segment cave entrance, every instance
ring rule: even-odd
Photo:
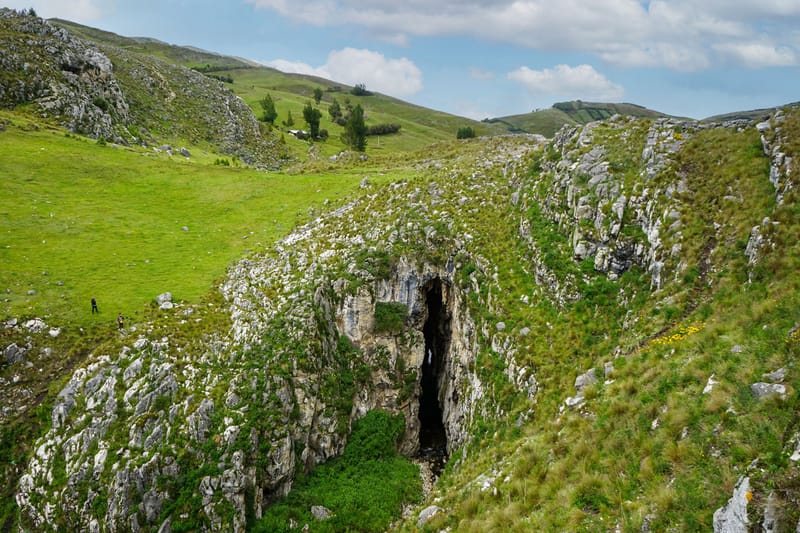
[[[420,425],[419,440],[421,456],[445,458],[447,451],[447,436],[443,421],[442,403],[440,399],[440,387],[450,341],[450,316],[443,301],[441,280],[437,279],[428,283],[425,288],[428,316],[423,328],[425,347],[424,357],[421,370],[421,389],[419,415]]]

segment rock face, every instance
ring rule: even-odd
[[[0,84],[0,106],[9,108],[30,103],[42,116],[55,118],[69,131],[120,144],[157,144],[159,136],[216,145],[221,152],[238,158],[250,165],[266,168],[276,168],[284,156],[275,136],[262,134],[257,120],[247,105],[220,82],[188,69],[115,47],[102,47],[75,37],[66,30],[28,13],[0,7],[0,47],[3,51],[0,67],[5,76]],[[179,154],[190,158],[189,151],[182,147]]]
[[[733,495],[726,505],[716,511],[713,516],[713,527],[715,533],[747,533],[749,522],[747,514],[747,505],[751,497],[750,486],[748,477],[742,477],[737,483]]]

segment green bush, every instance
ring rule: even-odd
[[[408,309],[406,304],[395,302],[376,302],[375,313],[375,320],[374,331],[381,333],[389,333],[396,334],[402,331],[407,313]]]
[[[311,474],[297,478],[291,493],[284,499],[266,510],[263,517],[252,529],[257,532],[291,532],[290,520],[294,520],[300,528],[308,523],[310,532],[338,532],[345,531],[378,532],[385,531],[400,515],[403,504],[418,501],[421,495],[421,484],[418,467],[396,453],[396,444],[405,429],[402,415],[393,415],[375,409],[356,422],[343,456],[317,467]],[[324,521],[315,520],[310,512],[311,505],[321,505],[330,510],[334,516]]]

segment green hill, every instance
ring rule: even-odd
[[[593,121],[606,119],[616,115],[620,115],[641,118],[658,118],[671,116],[638,105],[626,103],[595,103],[578,101],[573,101],[556,103],[551,108],[538,110],[529,113],[489,119],[484,121],[490,124],[502,125],[510,131],[515,132],[537,133],[551,138],[563,125],[586,124]]]
[[[217,81],[168,59],[186,53],[210,66],[205,52],[143,39],[90,46],[29,16],[0,11],[0,100],[0,220],[0,527],[5,531],[465,532],[596,531],[796,531],[800,522],[800,188],[800,107],[781,107],[760,124],[695,122],[626,116],[605,104],[562,103],[550,112],[576,124],[550,142],[531,135],[501,135],[458,141],[424,111],[380,95],[355,97],[327,82],[234,63],[222,73],[234,82]],[[306,104],[316,86],[324,88],[323,105],[347,96],[369,108],[370,120],[406,120],[399,135],[370,140],[366,157],[322,158],[337,145],[286,139],[287,149],[310,160],[267,173],[220,152],[226,137],[185,100],[194,89],[206,104],[237,100],[231,86],[253,106],[269,90],[283,113]],[[195,141],[190,158],[154,149],[147,138]],[[78,102],[91,120],[75,122],[63,102]],[[120,75],[96,79],[110,60]],[[257,127],[261,137],[282,145],[276,132]],[[101,313],[92,315],[87,302],[96,295]],[[28,50],[18,50],[20,36],[32,40]],[[127,45],[154,47],[149,53],[128,50]],[[240,123],[254,117],[246,105]]]
[[[302,112],[304,106],[313,99],[314,88],[323,89],[324,96],[319,107],[323,114],[320,127],[329,133],[328,141],[317,144],[311,155],[321,157],[333,155],[347,148],[339,139],[344,128],[330,120],[328,108],[335,97],[343,107],[346,101],[364,108],[367,125],[386,124],[399,124],[401,128],[398,134],[369,137],[367,152],[376,154],[400,152],[418,149],[435,142],[454,138],[459,127],[470,126],[480,135],[504,132],[504,129],[418,106],[378,93],[367,96],[351,95],[352,87],[317,77],[298,74],[288,74],[238,58],[224,56],[190,47],[173,45],[150,39],[124,37],[108,32],[61,20],[53,20],[54,23],[96,44],[113,56],[118,55],[115,49],[138,55],[157,58],[204,73],[217,79],[231,80],[226,86],[246,101],[256,115],[262,114],[259,101],[269,94],[275,100],[278,117],[276,124],[296,159],[303,160],[309,158],[308,143],[296,140],[285,132],[289,129],[305,129]],[[290,111],[295,126],[283,126]]]

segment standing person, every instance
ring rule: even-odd
[[[122,314],[120,313],[117,318],[118,327],[121,331],[124,327],[124,319]]]
[[[91,310],[92,314],[97,313],[99,314],[99,311],[96,300],[93,296],[91,299]]]

